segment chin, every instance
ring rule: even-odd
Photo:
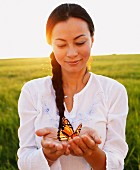
[[[73,68],[69,69],[64,70],[68,73],[75,74],[80,72],[84,69],[82,68]]]

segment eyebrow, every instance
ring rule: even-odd
[[[87,36],[84,34],[82,34],[78,36],[73,39],[75,40],[83,36]],[[61,38],[56,38],[58,39],[54,39],[56,40],[67,41]]]

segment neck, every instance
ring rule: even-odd
[[[87,83],[90,75],[88,71],[85,69],[77,73],[70,73],[72,74],[65,72],[62,71],[62,75],[63,85],[64,93],[66,96],[73,95],[76,93],[77,93],[82,90]]]

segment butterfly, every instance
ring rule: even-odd
[[[69,141],[69,140],[74,138],[74,137],[78,136],[81,130],[82,126],[82,124],[79,125],[75,131],[74,131],[72,126],[69,121],[69,120],[64,117],[62,119],[62,128],[58,130],[58,134],[57,134],[59,142],[60,141]]]

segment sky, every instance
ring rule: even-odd
[[[119,54],[140,54],[140,9],[139,11],[140,0],[66,0],[4,0],[0,0],[0,58],[10,58],[33,57],[47,57],[51,52],[51,46],[48,45],[46,41],[46,30],[45,30],[47,19],[52,10],[57,6],[63,3],[77,3],[85,8],[92,18],[95,26],[94,44],[91,51],[91,55]]]

